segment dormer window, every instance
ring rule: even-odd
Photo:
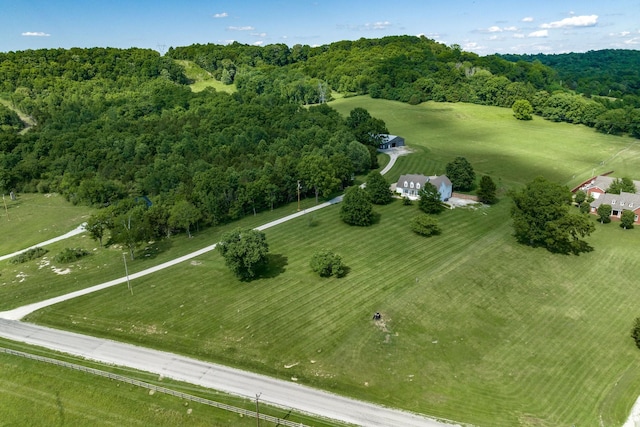
[[[420,185],[418,182],[416,185],[416,189],[420,190],[418,189],[420,189]]]
[[[629,202],[629,207],[633,207],[633,202],[631,202],[630,204]]]
[[[616,200],[614,198],[611,203],[612,205],[616,204]]]
[[[410,184],[410,188],[414,188],[414,184],[412,181]]]
[[[624,202],[622,201],[620,204],[620,206],[624,206]]]
[[[404,186],[405,188],[408,187],[408,182],[406,181],[404,181]]]

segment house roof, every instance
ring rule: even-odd
[[[432,184],[439,190],[442,183],[448,186],[451,186],[451,182],[446,175],[434,176],[426,176],[419,174],[406,174],[399,177],[396,187],[397,188],[407,188],[411,182],[419,184],[422,188],[427,181]],[[408,186],[405,187],[404,183],[407,182]]]
[[[597,176],[591,181],[584,185],[581,189],[587,191],[597,188],[605,192],[610,186],[617,178],[609,176]],[[636,188],[636,193],[640,195],[640,181],[633,180],[633,182]]]
[[[606,193],[599,198],[593,201],[590,205],[593,208],[597,208],[603,204],[610,204],[613,210],[628,210],[635,211],[640,208],[640,194],[621,192],[621,194]]]

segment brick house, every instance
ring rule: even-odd
[[[590,204],[590,212],[597,215],[597,210],[600,205],[605,204],[611,205],[612,209],[611,219],[620,219],[621,215],[624,210],[629,210],[633,211],[635,215],[634,222],[640,225],[640,181],[633,181],[636,188],[636,193],[621,192],[621,194],[606,193],[606,191],[616,179],[615,177],[605,176],[597,176],[580,187],[579,189],[585,191],[588,196],[592,196],[594,200]]]
[[[606,193],[602,194],[590,204],[591,213],[596,214],[599,206],[603,204],[609,204],[612,208],[611,218],[615,218],[620,219],[621,215],[624,210],[629,210],[633,211],[635,215],[634,219],[634,223],[638,224],[640,216],[640,194],[621,192],[621,194]]]

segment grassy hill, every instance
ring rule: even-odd
[[[622,230],[614,224],[599,226],[589,241],[596,251],[578,256],[561,256],[517,244],[510,233],[509,200],[503,196],[499,204],[489,208],[447,211],[439,217],[443,234],[426,240],[410,232],[407,221],[419,211],[396,202],[376,209],[380,219],[370,228],[352,228],[339,221],[337,205],[266,231],[272,254],[270,271],[248,284],[237,281],[227,270],[219,254],[211,252],[185,264],[133,282],[134,296],[128,295],[126,287],[116,288],[48,308],[29,317],[31,321],[179,352],[325,388],[332,391],[474,425],[495,426],[620,425],[624,421],[640,387],[638,351],[628,333],[638,311],[633,303],[640,295],[634,279],[640,272],[634,251],[640,243],[638,230]],[[415,153],[399,161],[389,175],[392,180],[402,173],[439,173],[454,156],[464,155],[480,173],[490,173],[504,191],[521,185],[538,175],[569,185],[608,169],[631,177],[640,167],[640,153],[634,140],[604,136],[586,128],[543,121],[519,122],[511,117],[511,110],[462,104],[424,104],[417,106],[358,97],[341,99],[334,104],[343,114],[360,105],[387,122],[390,132],[404,136]],[[308,268],[312,253],[322,247],[341,253],[350,271],[343,279],[320,279]],[[197,237],[210,242],[217,230],[210,230]],[[372,312],[382,312],[382,323],[371,320]]]
[[[199,92],[208,87],[212,87],[218,91],[232,93],[236,90],[234,85],[225,85],[220,81],[215,79],[210,73],[199,66],[192,61],[186,60],[175,60],[175,62],[182,66],[185,70],[185,74],[192,83],[189,85],[194,92]]]

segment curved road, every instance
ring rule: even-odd
[[[257,393],[261,393],[261,400],[269,404],[300,411],[363,426],[408,426],[439,427],[452,425],[416,414],[389,408],[340,396],[298,384],[165,352],[118,342],[30,324],[18,321],[23,317],[41,308],[126,282],[126,277],[115,280],[43,301],[0,313],[0,336],[5,338],[91,359],[105,363],[109,363],[141,370],[237,395],[253,398]],[[194,252],[129,276],[132,279],[153,273],[215,249],[215,244]],[[327,202],[257,227],[263,230],[342,201],[342,195]],[[80,233],[84,229],[80,227],[66,235],[44,242],[40,246]],[[400,154],[394,151],[388,164],[382,172],[386,173],[391,168]],[[15,254],[10,254],[0,259],[5,259]]]

